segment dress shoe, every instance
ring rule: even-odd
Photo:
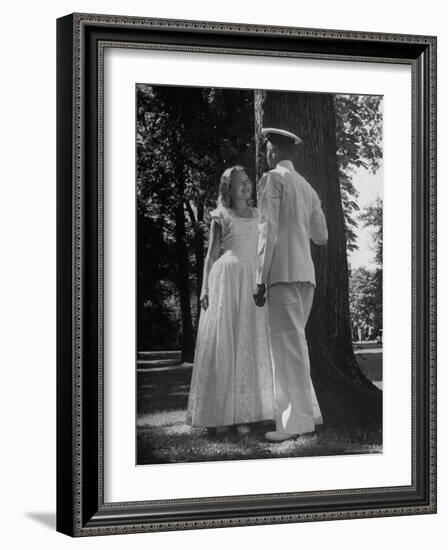
[[[251,431],[249,426],[245,424],[241,424],[236,427],[236,429],[237,433],[242,436],[249,434],[250,432]]]
[[[281,442],[295,437],[299,434],[293,434],[285,432],[274,431],[270,431],[265,434],[265,438],[269,441],[274,442]]]

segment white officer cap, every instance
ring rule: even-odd
[[[300,144],[302,141],[298,136],[288,131],[282,129],[274,128],[262,128],[261,132],[262,136],[263,134],[268,140],[270,135],[277,135],[290,140],[296,145]]]

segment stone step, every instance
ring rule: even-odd
[[[156,351],[139,351],[137,354],[138,360],[172,360],[181,361],[181,350],[158,350]]]
[[[167,373],[185,370],[191,370],[194,365],[191,363],[177,363],[169,365],[162,365],[155,363],[146,363],[148,362],[140,363],[140,361],[137,365],[137,371],[140,375],[158,373]]]
[[[138,368],[146,368],[150,369],[170,366],[179,365],[180,361],[176,359],[157,359],[153,360],[145,359],[138,359],[137,364]]]
[[[358,355],[375,354],[381,354],[383,353],[383,349],[381,348],[367,348],[365,349],[354,349],[354,354]]]
[[[360,342],[353,342],[353,347],[355,351],[358,350],[363,349],[378,348],[382,349],[382,344],[381,342],[373,341],[362,341]]]

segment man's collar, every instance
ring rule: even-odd
[[[290,171],[295,171],[292,161],[288,160],[282,160],[277,163],[277,166],[281,166],[285,168]]]

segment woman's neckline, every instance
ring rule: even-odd
[[[245,220],[250,220],[254,218],[254,214],[253,209],[252,207],[248,207],[250,214],[250,216],[241,216],[236,213],[232,208],[228,208],[229,211],[234,218]]]

